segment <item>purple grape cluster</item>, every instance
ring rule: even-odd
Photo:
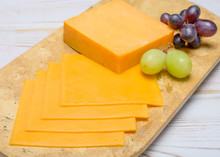
[[[213,21],[205,19],[199,19],[200,14],[201,12],[200,8],[196,5],[192,5],[187,9],[182,10],[179,14],[174,14],[170,15],[169,13],[165,13],[161,15],[160,20],[164,23],[168,25],[172,28],[180,31],[174,36],[173,43],[176,49],[177,48],[182,48],[186,46],[187,46],[191,48],[196,48],[200,47],[201,43],[200,35],[201,36],[206,37],[210,37],[214,35],[217,31],[217,27],[215,23]]]

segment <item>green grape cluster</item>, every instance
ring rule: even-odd
[[[192,62],[190,58],[185,52],[177,50],[173,50],[169,52],[168,52],[167,56],[163,51],[156,49],[152,49],[143,54],[143,55],[140,62],[141,69],[145,74],[149,74],[150,75],[159,73],[164,67],[165,66],[168,72],[173,76],[177,78],[183,78],[187,76],[191,73],[192,69]]]

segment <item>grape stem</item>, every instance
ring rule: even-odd
[[[169,49],[174,47],[173,43],[168,43],[168,44],[167,48],[162,50],[165,54],[167,54]]]

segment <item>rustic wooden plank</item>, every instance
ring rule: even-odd
[[[0,152],[0,157],[8,157],[6,155]]]

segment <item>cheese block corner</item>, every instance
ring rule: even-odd
[[[64,42],[71,47],[93,60],[113,71],[117,73],[121,73],[132,66],[138,63],[143,53],[150,49],[155,48],[167,47],[168,43],[172,42],[173,36],[174,31],[166,25],[157,20],[150,17],[125,2],[121,0],[113,0],[99,7],[91,9],[77,16],[73,17],[69,19],[64,22]]]

